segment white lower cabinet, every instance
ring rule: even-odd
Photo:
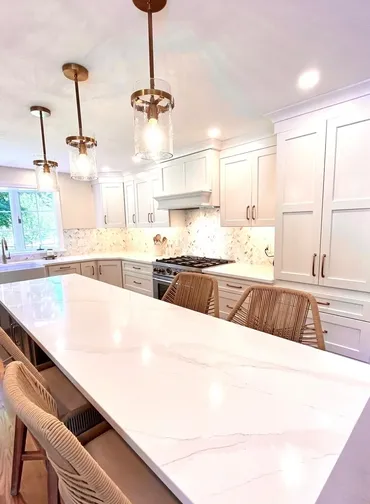
[[[98,279],[98,269],[96,261],[88,261],[90,262],[85,262],[81,263],[81,274],[86,277],[94,279]]]
[[[81,274],[81,264],[79,263],[73,263],[69,264],[63,264],[52,266],[48,266],[48,276],[57,276],[71,274]]]
[[[227,319],[228,316],[235,306],[235,305],[240,298],[240,295],[231,294],[231,293],[220,290],[219,293],[219,304],[220,318],[225,319]]]
[[[123,287],[128,290],[129,290],[152,297],[153,293],[152,264],[133,262],[124,261],[122,264],[123,268]]]
[[[117,260],[118,261],[109,261],[105,260],[103,261],[98,261],[97,265],[98,273],[98,279],[104,282],[118,287],[122,287],[122,270],[121,261]]]

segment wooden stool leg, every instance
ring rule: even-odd
[[[47,473],[48,489],[48,504],[59,504],[61,503],[59,494],[58,483],[58,477],[54,469],[48,460],[46,462]]]
[[[20,488],[23,466],[23,454],[25,450],[27,430],[24,424],[16,416],[15,423],[14,441],[13,454],[12,473],[11,478],[11,495],[14,496],[18,495]]]

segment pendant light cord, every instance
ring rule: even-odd
[[[44,163],[47,164],[46,145],[45,141],[45,137],[43,121],[43,114],[41,110],[40,109],[39,115],[40,113],[40,121],[41,131],[42,143],[43,151]]]
[[[78,78],[77,72],[75,72],[74,82],[75,84],[75,90],[77,109],[78,120],[79,132],[79,136],[83,136],[82,127],[82,123],[81,110],[79,93]]]
[[[153,31],[152,12],[150,8],[150,4],[149,3],[148,18],[148,30],[149,52],[149,64],[150,82],[150,86],[153,90],[155,86],[154,79],[154,59],[153,38]]]

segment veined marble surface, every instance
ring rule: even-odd
[[[331,485],[329,476],[335,464],[344,462],[341,453],[368,399],[370,390],[370,366],[332,354],[317,350],[181,308],[77,275],[66,275],[0,286],[0,302],[40,345],[184,504],[298,504],[315,504],[324,485],[332,500],[319,501],[332,504],[342,495],[342,489]],[[356,467],[357,479],[349,480],[348,485],[363,483],[363,488],[356,488],[356,495],[370,497],[365,475],[370,471],[366,464]]]
[[[274,282],[274,270],[272,265],[257,265],[242,263],[231,263],[204,269],[202,272],[209,275],[233,278],[271,284]]]

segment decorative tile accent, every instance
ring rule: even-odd
[[[66,252],[62,255],[80,255],[98,252],[117,252],[126,250],[126,229],[97,228],[99,229],[72,229],[64,230],[64,239]]]

